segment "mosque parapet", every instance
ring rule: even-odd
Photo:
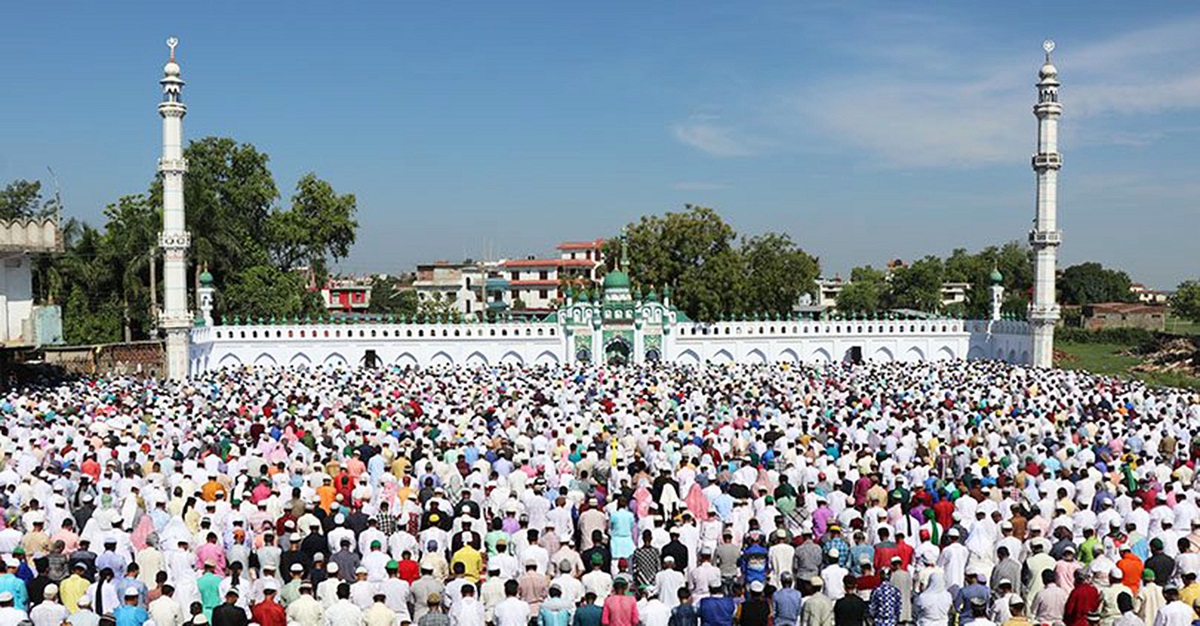
[[[456,321],[434,317],[381,315],[326,319],[296,318],[283,320],[231,318],[192,329],[192,367],[197,373],[228,366],[437,366],[558,365],[595,361],[643,363],[662,360],[679,364],[878,361],[915,361],[994,358],[1014,362],[1028,362],[1029,323],[1013,319],[971,320],[936,317],[916,318],[902,315],[848,316],[814,319],[797,316],[749,316],[745,319],[700,323],[658,303],[624,305],[606,315],[602,305],[585,301],[539,320]]]

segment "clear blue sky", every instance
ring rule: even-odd
[[[635,217],[698,203],[718,208],[741,234],[783,230],[820,257],[826,274],[846,273],[852,266],[1025,238],[1033,215],[1034,87],[1044,37],[1056,38],[1064,104],[1061,189],[1062,265],[1093,259],[1128,270],[1135,280],[1166,289],[1199,272],[1200,182],[1196,176],[1200,94],[1200,10],[1188,4],[1077,1],[989,3],[697,2],[254,2],[22,2],[6,8],[0,67],[0,180],[47,177],[47,164],[58,172],[69,214],[98,223],[105,204],[148,187],[160,148],[159,85],[167,35],[179,36],[189,136],[228,135],[266,151],[285,201],[301,174],[313,170],[340,191],[357,193],[361,230],[343,271],[399,271],[423,260],[550,253],[558,241],[608,236]]]

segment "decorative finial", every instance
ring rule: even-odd
[[[1046,58],[1046,62],[1049,63],[1051,59],[1051,54],[1054,50],[1056,46],[1055,41],[1048,39],[1044,41],[1042,46],[1045,52]]]
[[[175,50],[179,42],[176,37],[171,37],[167,39],[166,44],[170,50],[170,61],[175,61]]]

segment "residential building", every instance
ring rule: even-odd
[[[1116,328],[1140,328],[1156,331],[1165,331],[1166,307],[1160,306],[1150,306],[1138,303],[1109,302],[1082,306],[1082,315],[1083,327],[1088,330],[1096,330]]]
[[[364,312],[369,308],[372,285],[371,277],[331,277],[320,290],[320,294],[327,310],[331,312],[351,313],[356,312]]]
[[[1171,293],[1167,291],[1149,289],[1143,284],[1135,283],[1130,286],[1130,292],[1137,296],[1138,302],[1148,305],[1166,305],[1170,297]]]

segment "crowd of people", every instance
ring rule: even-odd
[[[176,383],[126,377],[93,378],[13,390],[0,397],[0,626],[245,626],[1031,626],[1192,626],[1200,608],[1200,396],[1190,391],[1150,388],[1138,382],[985,361],[927,363],[677,367],[673,366],[397,369],[235,369]]]

